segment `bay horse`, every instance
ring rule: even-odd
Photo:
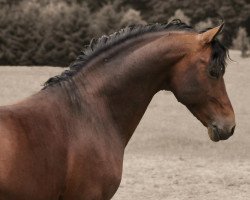
[[[198,32],[178,19],[166,24],[157,24],[141,26],[131,26],[109,36],[104,36],[91,42],[88,48],[71,64],[70,68],[59,75],[49,79],[42,90],[22,101],[10,106],[1,106],[0,111],[0,200],[110,200],[118,188],[121,180],[124,150],[153,96],[160,90],[169,90],[176,96],[177,100],[186,106],[190,111],[208,130],[209,135],[212,141],[225,140],[233,134],[235,126],[235,119],[234,112],[227,94],[223,78],[228,51],[216,38],[223,25],[202,32]]]

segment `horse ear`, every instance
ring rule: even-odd
[[[219,33],[220,33],[224,26],[224,23],[221,24],[221,25],[214,28],[208,30],[202,33],[198,34],[198,38],[202,43],[207,44],[211,43]]]

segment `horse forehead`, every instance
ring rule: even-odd
[[[204,46],[198,43],[197,43],[193,45],[194,46],[190,48],[190,56],[192,61],[197,62],[199,61],[200,62],[204,64],[209,64],[209,63],[211,59],[212,53],[212,49],[210,45],[208,45]]]
[[[201,49],[197,48],[197,50],[195,50],[191,49],[191,52],[187,55],[185,59],[182,60],[181,64],[181,68],[180,70],[185,73],[188,71],[191,73],[193,72],[194,73],[197,75],[201,73],[209,67],[211,60],[211,49]]]
[[[197,52],[199,52],[199,56],[198,56],[201,62],[206,63],[204,64],[208,64],[211,60],[212,53],[212,49],[211,46],[207,46],[202,48],[201,47],[200,51]]]

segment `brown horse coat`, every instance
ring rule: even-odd
[[[222,27],[215,28],[199,34],[179,20],[166,25],[154,25],[130,28],[121,31],[117,34],[100,38],[96,44],[91,44],[85,55],[81,55],[68,71],[47,81],[46,86],[43,90],[25,100],[14,105],[1,107],[0,112],[0,200],[110,200],[118,188],[121,180],[124,149],[143,115],[154,94],[161,90],[169,90],[173,92],[178,100],[186,106],[209,130],[210,138],[214,141],[225,139],[232,135],[235,126],[234,113],[225,89],[223,78],[226,54],[226,50],[215,38]]]

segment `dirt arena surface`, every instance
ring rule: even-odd
[[[207,134],[207,131],[198,120],[194,118],[184,106],[177,102],[174,96],[169,92],[161,92],[155,96],[127,148],[124,160],[123,180],[120,187],[113,200],[184,200],[188,199],[195,200],[250,200],[250,83],[250,58],[242,59],[239,56],[239,52],[230,51],[231,58],[236,62],[229,61],[225,76],[225,80],[229,96],[235,110],[237,124],[235,134],[229,140],[217,143],[211,142]],[[41,89],[41,84],[51,76],[60,73],[63,69],[59,68],[43,67],[0,67],[0,105],[10,104],[22,99],[32,94]]]

